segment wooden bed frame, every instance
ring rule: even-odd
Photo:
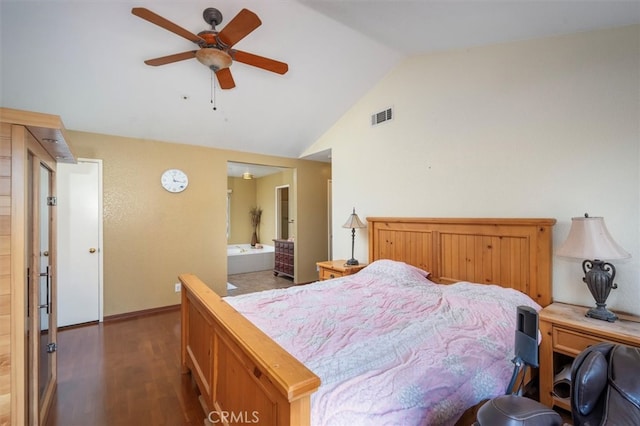
[[[192,374],[201,394],[200,401],[214,423],[229,424],[254,423],[278,426],[310,426],[310,396],[321,384],[318,377],[235,310],[193,274],[183,274],[178,277],[182,283],[182,318],[181,359],[183,372]],[[543,307],[551,303],[551,287],[552,229],[556,219],[479,219],[389,218],[369,217],[369,262],[381,259],[400,260],[429,271],[434,282],[445,283],[464,281],[499,285],[521,290]]]

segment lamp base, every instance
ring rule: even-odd
[[[613,283],[616,271],[614,266],[609,263],[597,259],[593,260],[584,260],[582,266],[585,276],[583,279],[596,302],[596,307],[590,309],[585,316],[614,323],[618,318],[614,313],[606,309],[606,301],[611,290],[617,288],[617,284]]]
[[[598,306],[590,309],[585,315],[587,317],[603,320],[610,322],[615,322],[618,318],[618,316],[604,307],[605,306]]]
[[[358,260],[352,258],[346,261],[346,265],[351,266],[359,265],[359,264]]]

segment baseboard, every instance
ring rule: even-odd
[[[125,313],[106,316],[102,319],[105,323],[108,322],[124,320],[133,318],[137,317],[146,316],[168,312],[178,310],[180,310],[181,304],[172,305],[161,307]]]
[[[99,321],[91,321],[87,322],[58,327],[57,331],[63,331],[78,328],[99,324]]]

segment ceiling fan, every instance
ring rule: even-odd
[[[288,70],[288,64],[232,48],[237,43],[261,25],[261,21],[256,14],[246,9],[242,9],[220,32],[215,29],[222,21],[222,14],[217,8],[208,8],[204,10],[203,15],[204,21],[211,25],[211,29],[202,31],[196,35],[172,22],[145,8],[132,8],[132,14],[148,21],[197,44],[200,49],[165,56],[144,61],[146,65],[158,66],[189,59],[195,58],[214,72],[222,89],[230,89],[236,86],[229,66],[235,61],[280,74],[285,74]]]

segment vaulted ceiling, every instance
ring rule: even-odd
[[[298,157],[404,57],[417,54],[579,32],[640,22],[640,0],[628,1],[590,0],[426,1],[296,1],[292,0],[142,1],[0,1],[1,69],[0,99],[2,106],[60,115],[68,129],[292,157]],[[145,7],[195,34],[209,28],[201,16],[205,7],[217,7],[224,16],[219,31],[244,7],[258,14],[263,24],[236,45],[241,50],[286,62],[290,70],[282,76],[236,62],[231,67],[237,88],[223,91],[212,85],[212,72],[194,59],[156,67],[145,65],[144,60],[195,49],[194,43],[132,15],[131,7]]]

